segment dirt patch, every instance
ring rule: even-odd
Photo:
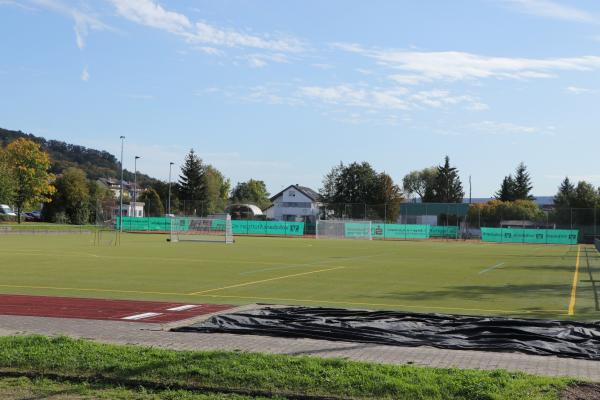
[[[561,393],[560,400],[600,400],[600,384],[581,384],[579,385],[571,386]]]

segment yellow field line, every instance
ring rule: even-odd
[[[222,298],[248,299],[255,300],[259,300],[288,302],[305,302],[325,304],[358,305],[356,306],[375,306],[396,307],[422,309],[456,310],[465,311],[499,312],[513,314],[558,313],[564,310],[514,310],[492,309],[470,308],[436,306],[411,305],[403,304],[377,303],[341,301],[335,301],[319,299],[302,299],[286,298],[264,297],[247,296],[221,295],[215,294],[213,295],[198,295],[199,297]],[[567,314],[559,314],[563,316]]]
[[[271,278],[254,281],[237,284],[218,288],[211,289],[195,292],[189,293],[189,295],[200,295],[206,293],[228,289],[233,288],[241,287],[266,282],[272,281],[294,277],[306,275],[323,272],[331,271],[341,269],[346,267],[341,266],[337,267],[313,271],[294,274]]]
[[[578,245],[577,250],[576,264],[574,273],[573,277],[572,286],[569,305],[568,310],[568,315],[570,316],[574,315],[575,306],[576,302],[576,295],[578,280],[580,261],[580,252],[582,246]]]

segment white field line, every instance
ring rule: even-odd
[[[502,266],[506,264],[506,262],[502,262],[500,263],[499,263],[487,268],[480,271],[479,274],[482,274],[490,271],[494,269]]]
[[[157,316],[163,314],[161,313],[152,312],[149,312],[145,313],[137,314],[121,318],[123,320],[137,320],[144,319]]]
[[[183,311],[194,308],[199,307],[201,307],[198,305],[184,305],[180,306],[171,308],[168,308],[167,311]]]

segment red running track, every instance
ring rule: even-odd
[[[40,296],[14,295],[0,294],[0,315],[10,315],[67,318],[73,318],[103,320],[113,320],[148,323],[160,323],[173,322],[220,311],[230,309],[234,306],[228,305],[198,304],[143,301],[80,298]]]

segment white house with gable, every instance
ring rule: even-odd
[[[268,219],[284,221],[294,221],[315,222],[318,218],[320,208],[319,195],[317,192],[307,187],[301,186],[297,185],[291,185],[277,194],[270,198],[272,205],[264,211]]]

